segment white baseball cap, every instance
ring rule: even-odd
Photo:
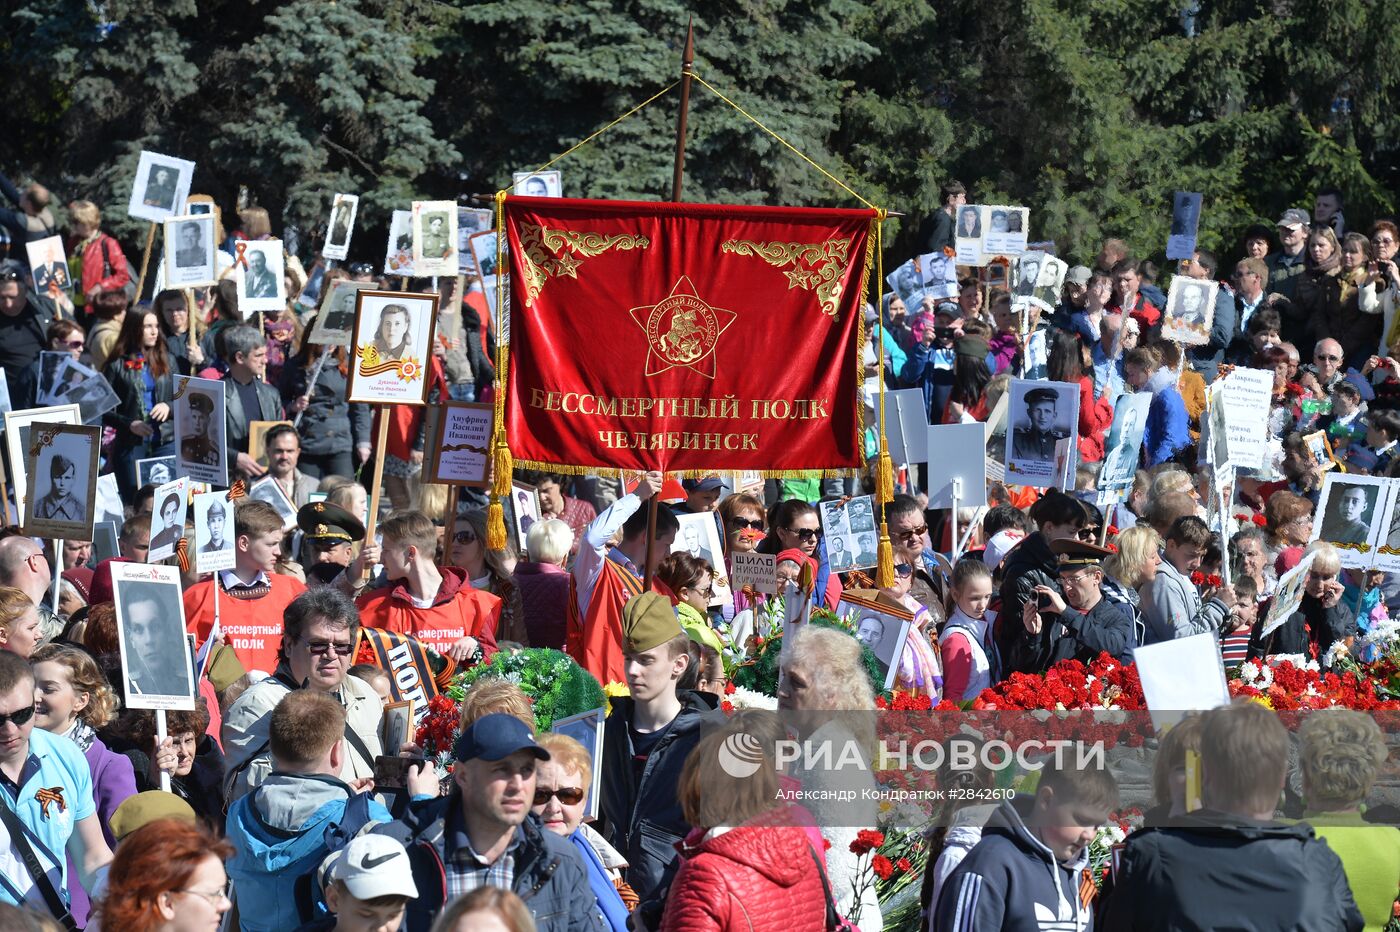
[[[1026,534],[1018,529],[1006,528],[994,535],[988,540],[983,557],[983,561],[991,571],[995,571],[1000,565],[1009,551],[1019,544]]]
[[[416,899],[418,892],[412,877],[409,859],[404,846],[395,839],[381,835],[370,834],[357,837],[347,844],[330,869],[330,879],[340,881],[349,893],[358,900],[370,900],[380,897],[394,895]]]

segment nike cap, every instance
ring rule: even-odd
[[[418,892],[412,876],[408,855],[403,845],[395,839],[381,835],[368,834],[355,838],[343,849],[331,870],[331,879],[341,882],[349,893],[358,900],[364,901],[392,895],[416,899]]]

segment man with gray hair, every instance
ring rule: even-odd
[[[346,710],[345,749],[340,778],[353,785],[373,777],[375,757],[383,753],[379,737],[383,703],[370,685],[357,677],[347,676],[353,658],[360,621],[353,602],[335,587],[320,587],[303,592],[283,610],[283,632],[277,667],[273,675],[252,685],[234,703],[223,721],[222,740],[225,756],[224,788],[229,804],[263,782],[273,769],[268,730],[272,713],[283,696],[296,689],[316,690],[330,695]]]
[[[18,589],[26,594],[37,607],[41,631],[41,644],[50,641],[62,632],[65,623],[44,603],[50,594],[53,579],[43,548],[31,538],[17,535],[0,540],[0,585]]]
[[[228,451],[236,454],[236,471],[248,479],[260,477],[267,471],[249,454],[249,421],[278,421],[286,419],[279,392],[265,381],[267,354],[265,337],[256,329],[247,325],[238,325],[228,330],[223,337],[224,354],[229,364],[229,372],[224,376],[226,409],[226,442]]]

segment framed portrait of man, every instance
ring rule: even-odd
[[[33,536],[53,539],[90,540],[95,516],[95,490],[101,434],[100,428],[68,425],[50,425],[31,430],[26,470],[34,482],[33,494],[27,499],[24,520],[25,532]]]
[[[228,477],[228,457],[225,439],[225,382],[175,375],[174,413],[177,448],[177,472],[195,480],[215,486],[226,486]]]
[[[347,257],[358,207],[358,195],[338,193],[334,195],[321,253],[324,258],[340,261],[344,261]]]
[[[217,283],[215,218],[212,214],[173,216],[164,222],[164,282],[168,288],[188,288],[209,286]]]
[[[394,210],[391,217],[383,274],[402,277],[413,277],[417,275],[413,259],[413,213],[409,210]]]
[[[1007,393],[1010,398],[1007,409],[1008,423],[1006,454],[1006,481],[1040,487],[1059,486],[1063,479],[1057,457],[1057,447],[1066,439],[1072,449],[1077,438],[1078,418],[1078,387],[1069,383],[1035,380],[1013,379]]]
[[[697,559],[705,560],[712,568],[712,587],[709,597],[709,605],[717,605],[732,598],[730,591],[717,512],[679,513],[675,515],[681,524],[671,548],[671,553],[686,552]]]
[[[513,193],[518,196],[539,197],[562,197],[562,183],[560,170],[548,170],[536,172],[513,172]]]
[[[193,663],[187,644],[179,566],[115,562],[112,566],[112,582],[127,708],[139,709],[193,710],[195,706],[195,683]]]
[[[373,283],[351,281],[347,279],[337,279],[331,283],[321,302],[320,309],[312,324],[308,342],[323,347],[350,345],[354,332],[356,297],[360,291],[373,289]]]
[[[140,153],[128,208],[128,216],[154,223],[162,223],[182,209],[188,196],[195,166],[193,162],[144,150]]]
[[[75,405],[58,405],[47,407],[4,412],[5,445],[18,513],[21,518],[26,512],[26,504],[30,483],[28,464],[32,430],[37,425],[67,424],[77,426],[81,424],[79,408]]]
[[[347,400],[353,402],[421,405],[425,403],[428,387],[426,373],[431,352],[439,299],[438,295],[363,290],[357,293],[353,346],[354,358],[351,363]]]
[[[1175,275],[1171,281],[1167,298],[1167,307],[1161,325],[1161,338],[1189,345],[1201,345],[1209,342],[1216,300],[1219,285],[1216,281],[1194,279],[1181,275]]]
[[[56,299],[61,295],[71,291],[72,284],[68,268],[66,254],[62,237],[56,235],[25,244],[26,252],[36,293]]]
[[[248,489],[248,498],[266,502],[273,506],[281,516],[284,522],[284,529],[290,529],[296,526],[296,508],[284,490],[273,476],[269,474],[256,482]]]
[[[1311,540],[1324,540],[1338,549],[1343,567],[1368,569],[1377,565],[1377,551],[1383,542],[1383,536],[1388,530],[1384,523],[1394,485],[1393,480],[1377,477],[1332,473],[1325,475],[1322,491],[1314,517]]]
[[[883,688],[888,690],[894,686],[898,675],[901,656],[913,622],[912,613],[882,600],[848,594],[843,596],[836,613],[849,620],[858,641],[872,652],[884,677]]]
[[[195,538],[194,542],[195,568],[197,573],[215,572],[233,568],[236,555],[234,543],[234,504],[225,492],[211,492],[193,496]]]
[[[249,455],[265,469],[268,465],[265,444],[266,435],[272,428],[281,425],[293,426],[292,422],[283,420],[275,421],[254,420],[249,422],[248,426],[249,436]]]
[[[136,465],[138,487],[150,486],[160,486],[170,482],[175,476],[176,456],[168,456],[144,458],[137,460]]]
[[[181,476],[158,488],[154,492],[149,544],[148,561],[154,563],[173,556],[178,543],[184,536],[187,507],[189,499],[188,478]]]
[[[1150,393],[1128,393],[1120,396],[1115,403],[1114,416],[1105,446],[1105,455],[1097,484],[1098,490],[1125,489],[1133,484],[1139,462],[1152,397]]]
[[[470,240],[473,235],[493,229],[494,213],[488,209],[459,207],[457,211],[457,224],[459,275],[474,276],[478,275],[475,259],[470,247]]]
[[[414,270],[418,276],[456,275],[458,271],[457,245],[457,205],[452,201],[414,201],[412,208],[412,252]]]
[[[237,245],[245,247],[243,257],[246,267],[241,263],[235,268],[235,277],[239,307],[245,319],[255,312],[280,312],[286,305],[285,260],[281,241],[269,239],[246,242]]]

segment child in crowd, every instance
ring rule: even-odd
[[[399,928],[403,920],[407,903],[418,896],[406,850],[398,840],[379,834],[366,834],[353,839],[322,866],[325,876],[324,897],[330,914],[301,927],[297,932],[380,932]]]
[[[991,571],[984,562],[964,558],[953,571],[953,597],[955,608],[938,639],[944,674],[943,696],[955,702],[972,700],[999,679],[998,657],[991,631],[997,613],[989,609],[993,589]]]
[[[348,675],[357,677],[369,685],[381,699],[385,703],[392,701],[391,684],[388,672],[375,664],[366,663],[353,665],[347,672]]]
[[[1232,620],[1233,627],[1221,631],[1220,646],[1223,663],[1227,669],[1237,666],[1246,659],[1253,627],[1258,619],[1258,586],[1253,578],[1245,576],[1232,580],[1235,596]]]

